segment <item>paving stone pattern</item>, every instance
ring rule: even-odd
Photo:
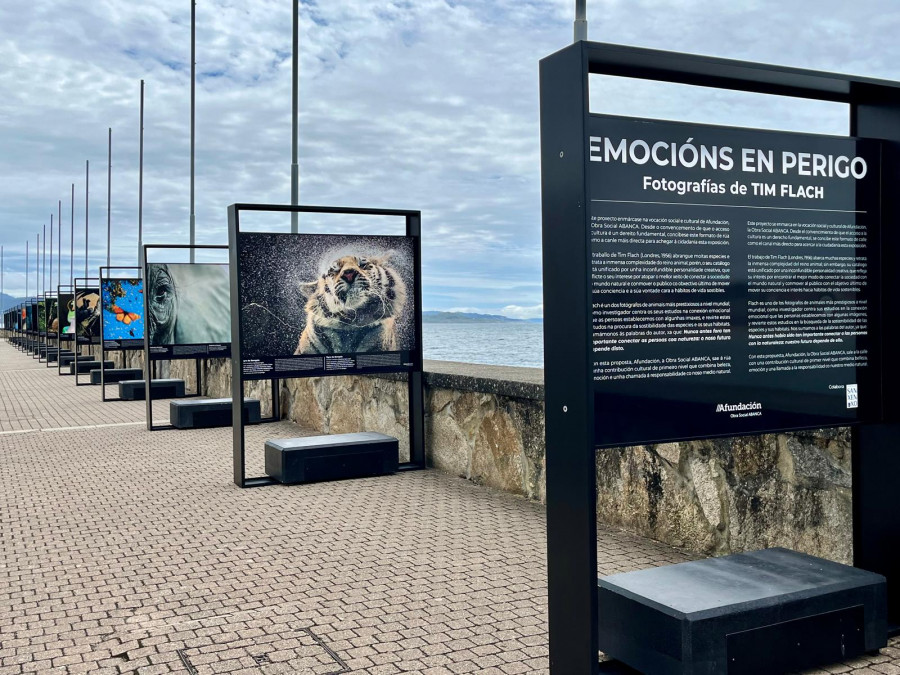
[[[0,675],[77,673],[327,675],[342,673],[506,674],[547,673],[545,523],[542,506],[431,470],[373,479],[241,490],[231,483],[231,429],[145,431],[143,403],[99,401],[98,387],[80,387],[2,342],[0,358]],[[682,551],[620,532],[599,531],[599,573],[609,574],[689,559]],[[305,433],[289,422],[247,427],[249,475],[262,475],[263,439]],[[900,645],[895,641],[883,653],[819,672],[900,673]],[[613,663],[606,663],[606,672],[631,672]],[[160,401],[161,424],[168,408]]]

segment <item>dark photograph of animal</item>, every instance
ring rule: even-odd
[[[414,243],[405,237],[304,234],[300,235],[252,234],[252,245],[240,249],[242,278],[241,293],[242,359],[273,359],[309,354],[343,354],[409,351],[416,347],[414,324]]]
[[[175,345],[228,344],[231,339],[228,266],[224,264],[149,263],[148,267],[146,288],[147,300],[147,329],[151,345]]]

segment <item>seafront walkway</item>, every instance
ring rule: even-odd
[[[342,673],[509,674],[547,672],[545,521],[542,506],[431,470],[373,479],[240,490],[231,481],[231,429],[147,432],[144,426],[144,403],[100,402],[98,387],[80,387],[2,341],[0,357],[0,675],[76,673],[327,675]],[[620,532],[599,531],[600,575],[688,560],[683,551]],[[261,475],[263,439],[304,434],[289,422],[247,427],[247,444],[251,475]],[[879,654],[820,672],[900,673],[900,642]],[[165,423],[167,404],[154,406]],[[610,664],[607,672],[631,672]]]

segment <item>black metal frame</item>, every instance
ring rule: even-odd
[[[588,162],[589,74],[599,74],[844,103],[850,106],[850,135],[883,140],[883,186],[896,185],[900,176],[900,83],[724,59],[581,41],[546,57],[540,62],[545,334],[546,484],[548,554],[550,667],[553,674],[598,673],[596,485],[590,332],[590,273],[588,243]],[[882,382],[885,423],[853,426],[854,564],[889,577],[889,611],[894,622],[900,619],[900,556],[895,545],[900,538],[900,513],[895,504],[896,477],[900,472],[900,417],[897,413],[900,391],[891,386],[900,370],[900,352],[883,348]],[[895,333],[900,312],[900,265],[882,264],[882,345]],[[900,207],[892,189],[882,190],[882,223],[896,223]],[[900,231],[895,227],[883,227],[882,252],[900,249]],[[571,284],[572,278],[585,280],[585,284]]]
[[[71,342],[73,346],[73,355],[77,349],[76,342],[77,344],[76,335],[72,334],[70,339],[63,340],[61,331],[58,331],[57,338],[58,350],[61,351],[63,342]],[[59,297],[60,297],[62,293],[72,293],[74,302],[74,285],[61,284],[57,286],[57,306],[60,307]],[[58,352],[57,359],[57,365],[58,375],[62,376],[60,361],[61,361],[61,357]],[[62,326],[62,319],[60,313],[60,329]]]
[[[148,330],[144,330],[144,360],[145,394],[147,427],[148,431],[167,430],[177,428],[172,425],[154,425],[152,413],[152,397],[150,389],[151,375],[155,376],[155,364],[159,361],[175,359],[151,359]],[[143,249],[143,265],[142,272],[144,280],[148,279],[149,249],[180,250],[205,250],[214,249],[227,251],[229,247],[225,245],[166,245],[144,244]],[[194,359],[196,370],[196,389],[195,393],[185,397],[198,397],[203,395],[202,376],[202,364],[206,359],[194,357],[186,357]],[[145,321],[149,314],[149,299],[146,292],[144,298],[144,305]],[[273,402],[278,396],[277,381],[273,381],[272,390]],[[273,413],[272,417],[262,419],[261,422],[269,422],[279,420]]]
[[[98,344],[93,338],[86,342],[79,343],[77,331],[76,329],[75,339],[74,358],[73,362],[75,363],[74,371],[75,383],[76,386],[85,386],[90,384],[79,382],[78,363],[78,356],[81,355],[81,345],[87,344],[88,346]],[[98,278],[82,277],[76,277],[73,281],[73,295],[77,295],[77,291],[79,287],[79,281],[89,282],[93,281],[97,282],[96,286],[99,294],[100,286]],[[102,333],[99,337],[99,343],[102,344]],[[89,285],[83,287],[86,289],[94,288]],[[101,321],[102,319],[102,305],[101,307]]]
[[[108,402],[123,400],[120,397],[112,398],[106,396],[105,365],[105,357],[107,352],[130,351],[141,349],[140,345],[129,346],[112,349],[107,348],[103,332],[104,321],[103,318],[103,282],[106,281],[120,278],[120,277],[104,276],[103,270],[136,270],[141,274],[142,268],[137,266],[100,266],[99,271],[100,315],[100,343],[101,347],[100,354],[100,382],[101,402]],[[122,277],[124,279],[130,278],[128,277]]]
[[[421,211],[407,210],[275,205],[238,203],[228,206],[229,263],[232,337],[231,353],[232,365],[233,475],[235,484],[242,488],[276,484],[275,480],[267,476],[247,478],[245,471],[245,441],[243,411],[244,385],[240,339],[241,313],[238,283],[240,268],[236,244],[240,229],[240,211],[322,214],[401,217],[405,219],[406,236],[414,239],[415,269],[414,318],[418,343],[412,355],[413,367],[397,371],[407,373],[409,413],[410,462],[400,464],[400,471],[424,469],[426,465],[424,433],[424,391],[422,345]],[[280,418],[280,402],[273,392],[273,417]]]

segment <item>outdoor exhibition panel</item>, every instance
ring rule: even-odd
[[[274,380],[286,378],[385,373],[407,374],[410,414],[410,461],[400,469],[424,467],[424,414],[421,341],[420,213],[416,211],[246,204],[235,204],[228,208],[232,339],[232,379],[234,483],[242,487],[272,484],[272,477],[247,478],[245,472],[244,424],[241,412],[245,380]],[[320,216],[331,214],[355,217],[360,225],[373,220],[373,215],[404,222],[402,235],[322,234],[248,231],[260,214],[268,214],[267,224],[281,213],[287,225],[291,213]],[[249,218],[248,229],[242,229],[241,215]]]
[[[887,546],[900,535],[900,522],[886,478],[900,473],[894,387],[888,387],[900,365],[896,351],[882,347],[900,309],[897,265],[881,256],[897,248],[895,195],[885,186],[897,183],[900,89],[895,83],[580,41],[541,61],[541,120],[550,656],[552,673],[597,672],[598,644],[596,524],[596,451],[619,446],[836,426],[854,426],[853,475],[855,565],[889,577],[890,611],[897,618],[900,559]],[[594,73],[850,103],[851,137],[835,137],[618,117],[590,113],[588,77]]]
[[[227,246],[213,245],[148,245],[143,246],[143,277],[146,281],[142,312],[147,319],[143,343],[146,368],[144,372],[144,391],[152,394],[145,397],[147,426],[150,431],[177,428],[173,425],[153,425],[153,398],[151,381],[158,361],[194,359],[196,367],[196,397],[202,393],[202,360],[210,358],[229,358],[231,354],[230,289],[227,262],[185,263],[158,259],[164,250],[169,259],[181,251],[222,252],[220,257],[227,261]],[[191,418],[191,413],[204,406],[203,401],[184,402],[176,408],[183,427],[190,428],[183,420]],[[273,384],[273,401],[277,396],[277,385]]]
[[[79,380],[78,365],[82,358],[81,351],[83,347],[100,344],[101,336],[101,308],[99,278],[74,278],[73,283],[74,316],[69,315],[69,324],[71,332],[74,336],[74,344],[72,348],[74,356],[71,362],[76,365],[71,370],[75,376],[76,387],[82,384]],[[60,370],[68,366],[61,357],[58,362]],[[94,356],[86,356],[86,359],[94,360]]]
[[[141,268],[132,266],[103,266],[99,268],[101,353],[100,361],[95,370],[99,371],[99,382],[102,401],[117,400],[106,397],[106,385],[117,379],[113,377],[107,382],[106,374],[110,363],[106,359],[107,352],[116,351],[126,351],[142,349],[144,345],[145,316],[144,311],[144,280],[140,276]],[[97,383],[97,377],[92,374],[91,384]]]

